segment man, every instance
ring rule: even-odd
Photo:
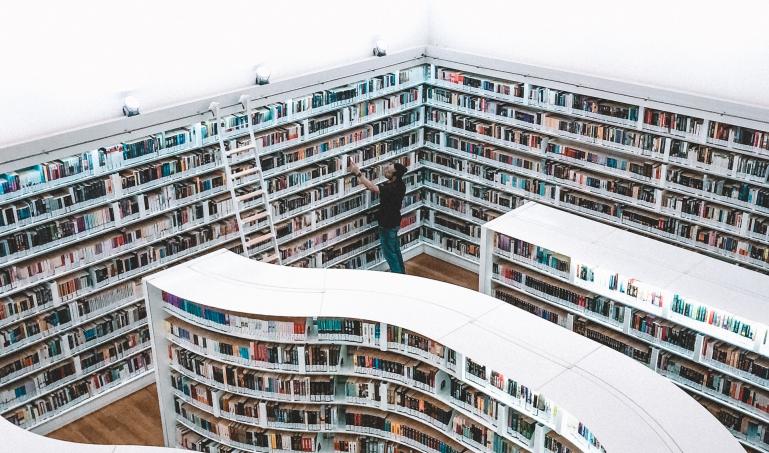
[[[405,267],[400,248],[400,242],[397,234],[400,227],[401,217],[400,209],[406,191],[405,184],[401,179],[408,169],[400,163],[386,164],[384,168],[384,175],[387,181],[377,186],[362,174],[357,164],[348,158],[348,168],[369,191],[380,195],[380,204],[377,213],[380,241],[384,257],[388,264],[391,272],[405,274]]]

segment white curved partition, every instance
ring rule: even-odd
[[[159,399],[166,445],[177,445],[181,436],[225,446],[223,451],[358,451],[329,441],[360,436],[385,442],[379,451],[409,450],[429,453],[469,451],[486,453],[541,452],[743,452],[735,438],[711,415],[672,383],[623,355],[495,299],[467,289],[416,277],[374,272],[288,268],[252,261],[227,251],[218,251],[147,277],[144,282],[150,309]],[[391,398],[393,393],[410,395],[416,409]],[[286,410],[298,415],[300,421],[281,418]]]

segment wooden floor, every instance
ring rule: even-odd
[[[163,446],[163,441],[159,409],[155,383],[127,396],[48,435],[48,437],[75,442],[100,444],[133,445]]]
[[[102,409],[80,419],[52,433],[47,436],[58,439],[83,443],[162,446],[163,442],[159,409],[157,401],[156,386],[153,384]],[[451,283],[475,290],[478,290],[478,276],[474,273],[424,254],[405,262],[408,275],[409,274]]]

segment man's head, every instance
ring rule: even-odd
[[[396,180],[400,180],[407,171],[407,167],[397,162],[396,163],[388,164],[384,167],[384,175],[388,180],[392,181]]]

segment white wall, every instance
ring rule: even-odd
[[[0,146],[120,116],[123,96],[128,89],[140,100],[144,111],[251,85],[256,64],[267,62],[273,68],[272,81],[366,58],[376,35],[386,36],[392,52],[428,43],[472,53],[686,91],[769,107],[769,36],[762,21],[769,16],[769,3],[752,0],[696,0],[618,2],[607,0],[543,0],[527,2],[516,0],[478,0],[469,7],[466,0],[389,0],[385,2],[345,0],[324,1],[276,0],[179,0],[112,2],[89,0],[19,0],[5,4],[0,19]]]
[[[327,1],[185,0],[150,0],[114,1],[53,0],[17,1],[4,5],[0,18],[0,136],[0,146],[120,116],[124,91],[129,90],[140,100],[142,110],[149,110],[254,84],[254,67],[263,62],[270,63],[273,81],[370,57],[375,36],[385,37],[392,52],[424,44],[427,40],[427,3],[423,0],[389,0],[385,3],[348,0]]]
[[[480,7],[467,7],[467,0],[434,0],[429,17],[431,44],[473,53],[526,63],[688,92],[769,107],[769,34],[765,23],[769,13],[769,2],[752,0],[654,0],[632,1],[600,0],[543,0],[531,1],[509,0],[486,0],[475,2]]]

